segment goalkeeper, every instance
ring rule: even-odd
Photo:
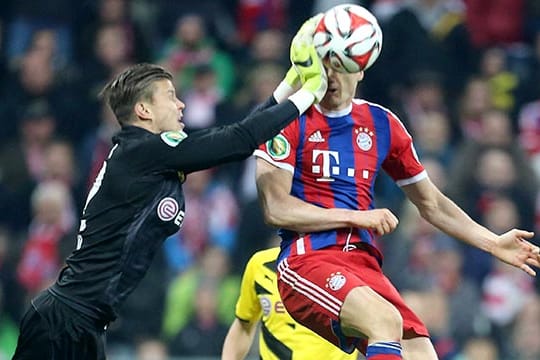
[[[87,197],[74,250],[55,283],[36,297],[22,319],[15,360],[29,359],[71,359],[84,360],[105,359],[105,336],[107,327],[117,316],[118,309],[144,276],[156,252],[164,239],[178,231],[183,222],[185,201],[181,185],[189,173],[229,162],[241,160],[251,155],[258,145],[271,138],[314,103],[319,101],[326,91],[326,74],[313,46],[299,41],[291,51],[298,73],[305,81],[301,89],[285,98],[280,90],[245,119],[229,126],[202,130],[188,134],[183,132],[182,114],[185,104],[177,98],[170,73],[158,66],[150,64],[139,64],[128,68],[106,85],[102,92],[103,98],[111,108],[121,126],[121,130],[113,139],[113,146]]]

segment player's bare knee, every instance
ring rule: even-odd
[[[393,305],[369,288],[358,288],[353,290],[345,300],[340,316],[341,325],[345,333],[352,336],[366,336],[371,339],[375,339],[384,341],[401,339],[402,335],[403,321],[400,313]]]
[[[377,322],[378,326],[374,327],[374,335],[378,336],[382,338],[391,340],[395,339],[398,340],[402,338],[403,326],[403,320],[401,315],[397,309],[393,306],[389,306],[388,308],[381,312],[377,317],[381,320]]]

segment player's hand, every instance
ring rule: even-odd
[[[293,89],[300,84],[300,78],[298,73],[293,65],[291,65],[291,66],[288,70],[283,81],[289,86]]]
[[[536,276],[536,273],[532,267],[540,268],[540,248],[527,240],[533,237],[534,233],[522,230],[513,229],[499,236],[491,252],[493,256],[506,263],[521,269],[532,276]]]
[[[285,77],[275,90],[273,95],[278,102],[280,102],[291,95],[294,89],[298,88],[301,84],[300,74],[297,71],[293,63],[286,73]],[[295,46],[301,46],[300,44],[306,45],[313,43],[313,35],[317,25],[324,14],[320,13],[312,17],[306,21],[304,23],[294,37],[291,45],[296,44]]]
[[[355,211],[353,215],[353,226],[360,228],[370,229],[374,231],[377,235],[381,236],[390,233],[395,230],[399,222],[398,218],[388,209],[384,208],[380,209],[376,209],[363,211]]]
[[[290,53],[291,57],[291,61],[300,78],[302,84],[302,88],[312,93],[315,97],[315,102],[319,102],[325,95],[327,88],[327,75],[321,60],[318,56],[314,45],[302,42],[292,43]]]

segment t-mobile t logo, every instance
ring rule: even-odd
[[[339,152],[335,151],[321,150],[313,150],[312,155],[312,173],[323,175],[315,180],[317,181],[322,182],[330,182],[335,181],[335,177],[340,176],[340,163]],[[354,167],[348,167],[342,170],[345,172],[341,175],[353,178],[360,175],[362,179],[366,180],[370,178],[370,171],[366,169],[359,169],[362,171],[358,172]],[[321,161],[317,161],[320,157]]]
[[[317,181],[334,181],[333,176],[338,176],[340,171],[339,166],[339,154],[337,151],[319,150],[313,150],[312,155],[312,172],[315,174],[322,174],[322,177],[318,178],[317,177]],[[321,165],[317,165],[317,161],[320,156],[322,156],[322,170]]]

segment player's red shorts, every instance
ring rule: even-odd
[[[313,251],[300,255],[292,255],[280,262],[278,266],[279,279],[278,284],[280,295],[287,310],[295,320],[314,331],[343,350],[350,353],[357,347],[360,351],[365,352],[365,340],[344,336],[339,325],[339,316],[343,302],[349,292],[354,288],[361,286],[368,286],[395,306],[403,317],[403,328],[404,338],[409,338],[421,336],[429,337],[428,330],[422,322],[405,303],[396,289],[382,271],[377,259],[366,250],[360,249],[344,252],[341,246],[333,246],[324,249]]]

